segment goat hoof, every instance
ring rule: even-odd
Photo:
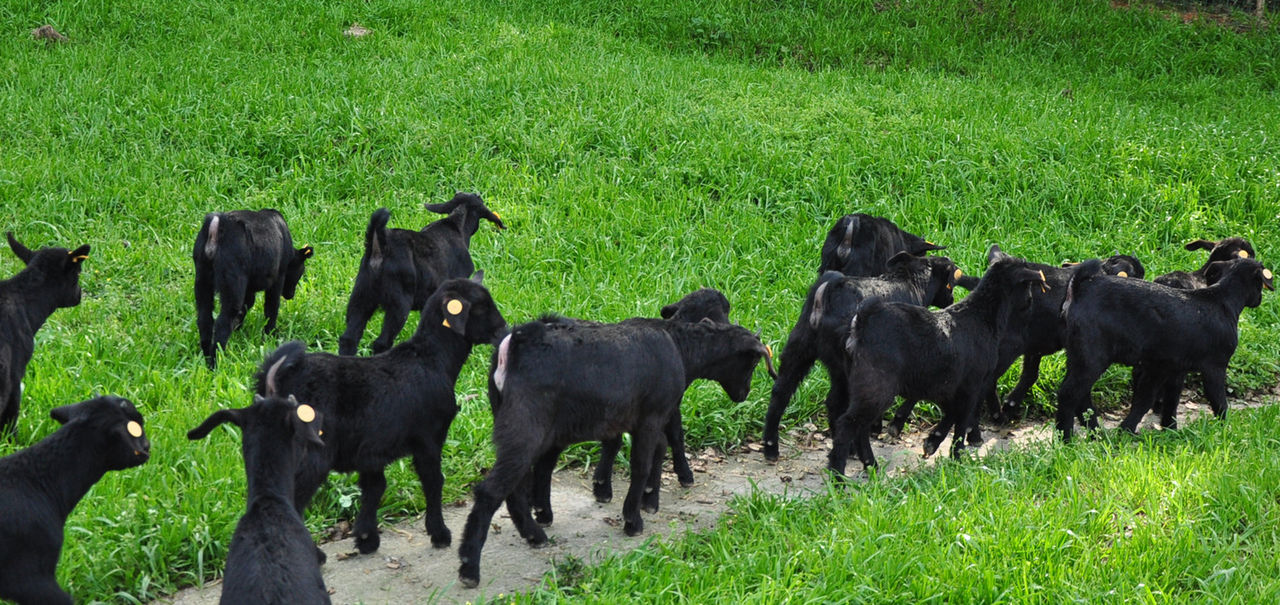
[[[480,582],[478,577],[471,577],[460,572],[459,577],[459,583],[464,587],[470,589],[476,588]]]
[[[932,437],[925,440],[923,447],[924,457],[930,457],[936,452],[941,442],[941,438],[935,441]]]
[[[967,434],[966,440],[969,445],[978,446],[983,443],[983,439],[980,430],[975,428]]]
[[[1176,420],[1172,420],[1167,424],[1162,426],[1166,430],[1178,430],[1178,425]]]
[[[448,548],[451,544],[451,533],[447,530],[438,535],[431,535],[431,541],[433,548]]]
[[[378,550],[380,543],[380,535],[376,530],[370,533],[357,535],[355,541],[358,551],[362,554],[369,554]]]
[[[646,513],[650,514],[654,514],[659,511],[659,507],[656,503],[654,504],[646,504],[641,505],[641,510]]]
[[[327,555],[317,546],[315,549],[317,559],[317,563],[321,565],[325,564],[327,560]]]
[[[898,425],[895,423],[890,423],[885,429],[885,434],[890,438],[896,440],[900,438],[902,431],[902,426]]]
[[[612,499],[612,492],[611,485],[600,483],[593,484],[593,494],[597,503],[609,503]]]
[[[683,478],[679,479],[680,487],[687,488],[692,487],[695,483],[693,477],[689,477],[687,480]]]
[[[624,525],[624,531],[628,537],[632,537],[636,536],[643,532],[643,521],[638,521],[634,523],[627,521]]]
[[[528,536],[526,540],[529,545],[534,548],[541,548],[547,545],[548,539],[545,533],[539,528],[529,536]]]
[[[541,527],[549,527],[553,522],[553,514],[549,511],[539,511],[535,513],[535,522]]]

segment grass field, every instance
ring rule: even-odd
[[[248,405],[252,374],[265,354],[287,338],[335,351],[369,213],[382,205],[392,210],[392,226],[416,228],[435,218],[421,204],[447,200],[455,190],[478,191],[511,227],[502,233],[483,225],[471,250],[507,320],[519,323],[547,310],[602,321],[649,314],[697,286],[719,287],[733,302],[732,317],[780,348],[812,278],[823,233],[837,217],[856,210],[882,215],[941,244],[966,271],[979,272],[989,244],[1044,263],[1120,252],[1138,255],[1152,274],[1198,266],[1203,258],[1180,247],[1193,238],[1245,235],[1270,264],[1280,225],[1280,32],[1237,13],[1225,24],[1142,5],[1113,7],[1109,2],[960,1],[665,2],[401,0],[260,3],[42,2],[7,0],[0,8],[0,170],[0,225],[30,245],[92,243],[81,306],[57,312],[38,334],[16,441],[0,443],[0,455],[28,445],[55,429],[48,409],[104,392],[130,397],[147,418],[154,456],[145,467],[106,476],[70,518],[59,578],[78,600],[137,601],[217,575],[243,502],[243,472],[232,432],[189,444],[184,433],[216,408]],[[295,299],[282,305],[279,334],[264,337],[260,313],[251,314],[211,373],[199,355],[193,315],[191,245],[208,210],[280,208],[299,242],[317,249]],[[1268,469],[1263,442],[1240,447],[1230,433],[1247,430],[1239,414],[1227,426],[1160,438],[1157,445],[1074,446],[1010,459],[1015,512],[1062,493],[1051,465],[1082,459],[1140,459],[1129,470],[1152,495],[1179,491],[1151,450],[1232,447],[1231,467]],[[492,459],[483,378],[485,351],[477,352],[458,383],[461,406],[445,455],[446,499],[462,497]],[[695,385],[683,405],[691,446],[729,445],[759,432],[769,387],[762,370],[751,398],[735,406],[711,385]],[[944,481],[923,478],[911,487],[876,486],[803,505],[811,533],[860,536],[872,530],[862,512],[893,510],[903,498],[957,498]],[[1245,311],[1230,380],[1236,390],[1273,384],[1280,369],[1280,304],[1269,294],[1260,308]],[[353,481],[336,476],[309,510],[308,523],[317,530],[352,512]],[[391,472],[384,515],[410,515],[423,507],[413,472],[402,463]],[[672,547],[745,560],[766,551],[738,532],[723,530],[718,551],[703,537]],[[1070,550],[1035,563],[1063,581],[1059,594],[1091,598]],[[1151,555],[1108,562],[1137,570],[1169,569],[1161,590],[1201,579],[1208,563],[1169,568]],[[946,557],[951,537],[929,533],[906,551],[902,539],[887,548],[923,565]],[[1213,545],[1210,506],[1180,516],[1178,541]],[[1275,481],[1258,496],[1267,531],[1240,534],[1244,549],[1273,547]],[[1064,362],[1050,357],[1031,402],[1040,411],[1051,405]],[[817,413],[822,387],[815,378],[801,389],[785,423]],[[763,498],[746,506],[760,527],[775,524],[791,506]],[[1112,371],[1097,389],[1106,404],[1124,400],[1128,372]],[[51,22],[72,42],[48,47],[25,32]],[[928,593],[859,593],[851,575],[835,584],[870,599],[925,598]],[[990,503],[947,500],[977,515],[1012,515]],[[1123,474],[1071,474],[1102,491]],[[996,541],[988,556],[1019,559],[1025,551]],[[981,473],[968,466],[943,468],[981,486]],[[984,576],[961,565],[946,573],[971,583]],[[968,533],[982,540],[1009,527],[992,523]],[[960,599],[995,600],[998,592],[950,593]],[[356,21],[373,32],[361,39],[342,35]],[[0,275],[12,275],[21,264],[0,254]],[[1050,517],[1049,532],[1072,528],[1070,519]],[[1240,585],[1227,577],[1220,594],[1241,596]],[[809,576],[769,574],[799,584]],[[1171,533],[1150,538],[1172,548]]]

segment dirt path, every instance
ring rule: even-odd
[[[756,443],[727,454],[709,450],[693,455],[696,485],[687,489],[679,488],[670,472],[664,473],[661,511],[645,517],[646,531],[641,537],[627,538],[621,528],[621,500],[629,481],[624,476],[614,475],[615,501],[599,505],[592,497],[587,469],[565,469],[556,473],[552,489],[555,523],[547,529],[549,546],[533,550],[517,535],[503,508],[498,511],[483,553],[481,586],[476,589],[463,589],[457,582],[458,560],[456,550],[471,502],[445,509],[445,521],[453,532],[453,548],[432,550],[420,518],[383,529],[380,551],[370,555],[358,555],[350,537],[321,546],[329,558],[322,571],[335,604],[383,604],[483,602],[498,596],[533,589],[558,562],[573,556],[589,563],[643,546],[648,539],[710,528],[729,507],[730,496],[753,491],[802,497],[824,490],[823,476],[829,444],[825,433],[812,424],[791,429],[783,439],[781,459],[775,464],[765,463]],[[872,441],[879,460],[892,476],[934,461],[920,456],[924,432],[914,431],[899,441]],[[1050,425],[1038,422],[997,429],[984,427],[987,440],[978,451],[979,455],[1014,445],[1050,439]],[[216,583],[185,590],[158,603],[181,605],[216,604],[222,588]],[[1276,390],[1231,402],[1233,409],[1274,402]],[[1180,424],[1207,413],[1205,405],[1188,402],[1180,409]],[[1120,415],[1103,418],[1103,426],[1115,427]],[[1155,430],[1151,414],[1143,424],[1144,430]],[[854,461],[849,462],[850,473],[861,467]],[[948,452],[949,440],[938,451]]]

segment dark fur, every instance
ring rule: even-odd
[[[1007,333],[1020,327],[1015,323],[1026,316],[1033,294],[1041,294],[1043,275],[1020,260],[1007,259],[992,264],[976,289],[962,301],[935,313],[916,305],[872,299],[865,302],[852,320],[847,343],[848,408],[833,424],[834,445],[829,458],[829,468],[842,476],[852,446],[866,469],[877,464],[868,439],[872,425],[892,404],[896,395],[908,401],[925,400],[935,401],[943,411],[942,421],[926,438],[924,452],[931,456],[953,426],[952,454],[957,457],[964,446],[963,432],[973,423],[978,402],[992,387],[1001,338]]]
[[[324,447],[319,432],[324,415],[318,411],[309,422],[299,416],[299,404],[294,397],[280,397],[269,384],[270,397],[255,395],[252,406],[239,409],[225,409],[214,413],[187,435],[190,440],[203,439],[217,426],[230,421],[243,431],[242,452],[247,480],[247,504],[230,543],[220,602],[226,604],[325,604],[330,602],[310,534],[294,505],[294,475],[299,460],[311,445]]]
[[[374,212],[366,229],[365,250],[346,310],[346,328],[339,341],[339,355],[354,355],[367,323],[378,308],[385,312],[380,334],[370,346],[374,355],[390,348],[403,327],[411,310],[420,310],[430,295],[446,280],[471,276],[475,269],[469,250],[470,239],[477,232],[481,218],[491,221],[501,229],[506,228],[499,217],[485,206],[479,195],[458,192],[450,202],[426,205],[426,209],[449,216],[429,224],[420,231],[387,228],[390,212],[383,207]]]
[[[929,251],[946,249],[901,229],[890,220],[861,213],[842,216],[829,231],[822,247],[820,264],[818,268],[819,275],[828,271],[835,271],[851,276],[877,276],[883,272],[889,259],[899,252],[907,252],[916,256],[922,256]]]
[[[82,261],[89,255],[90,246],[84,245],[70,251],[64,248],[50,247],[32,251],[16,240],[10,231],[7,236],[10,249],[27,266],[8,280],[0,281],[0,434],[12,435],[16,428],[16,420],[20,409],[21,385],[27,366],[34,352],[34,335],[56,309],[77,306],[81,299],[81,289],[78,282]]]
[[[1065,324],[1061,317],[1061,309],[1065,296],[1067,283],[1080,265],[1070,264],[1062,267],[1027,262],[1028,266],[1045,274],[1047,289],[1034,299],[1029,316],[1025,322],[1019,322],[1021,329],[1007,333],[1002,340],[995,375],[998,380],[1021,355],[1023,361],[1019,381],[1005,398],[1002,407],[993,382],[991,391],[986,396],[996,422],[1005,422],[1024,413],[1024,398],[1038,379],[1041,358],[1063,349],[1065,342]],[[1127,277],[1141,279],[1145,276],[1145,269],[1137,258],[1127,255],[1114,255],[1101,261],[1104,272],[1111,275],[1123,274]],[[899,408],[890,424],[890,433],[899,434],[909,417],[912,405],[904,405]],[[988,251],[988,262],[1014,258],[993,245]],[[980,431],[975,423],[968,437],[970,444],[981,443]]]
[[[703,288],[686,295],[678,301],[661,307],[660,314],[663,319],[688,323],[703,321],[725,324],[729,323],[730,302],[718,289]],[[676,408],[665,432],[672,456],[673,469],[682,487],[693,486],[694,480],[684,447],[684,433],[680,409]],[[622,444],[621,438],[602,441],[601,457],[593,475],[593,494],[598,502],[607,503],[612,499],[612,477],[613,465]],[[550,524],[551,516],[548,502],[547,508],[539,509],[535,503],[539,523]],[[548,477],[537,477],[536,481],[551,481]]]
[[[1225,376],[1228,364],[1237,346],[1237,324],[1243,308],[1260,305],[1262,288],[1273,289],[1272,280],[1265,278],[1262,264],[1253,259],[1237,259],[1224,271],[1219,281],[1211,286],[1193,290],[1179,290],[1159,284],[1102,275],[1100,264],[1087,262],[1070,282],[1064,312],[1067,329],[1067,371],[1058,393],[1057,427],[1066,442],[1070,439],[1076,414],[1091,407],[1090,392],[1094,383],[1112,363],[1134,366],[1133,404],[1123,427],[1136,430],[1136,422],[1149,410],[1159,388],[1190,370],[1202,373],[1206,393],[1215,414],[1221,418],[1227,411]],[[1084,424],[1091,429],[1097,426],[1096,416],[1087,417]]]
[[[256,292],[264,292],[263,310],[266,321],[264,332],[269,333],[275,330],[281,298],[293,299],[299,281],[305,270],[305,262],[314,252],[309,246],[294,250],[291,234],[283,216],[273,208],[257,211],[243,210],[206,214],[194,246],[195,282],[194,290],[200,345],[209,367],[215,368],[218,349],[226,346],[230,333],[239,327],[254,302]],[[216,321],[212,318],[215,292],[219,299],[219,311]]]
[[[701,322],[690,324],[657,319],[632,319],[614,325],[571,321],[540,320],[520,325],[499,346],[498,361],[490,371],[490,399],[494,414],[494,439],[497,455],[492,471],[474,488],[475,504],[468,517],[459,554],[461,560],[460,581],[471,588],[479,583],[480,555],[494,513],[504,499],[518,533],[534,546],[546,542],[546,535],[531,516],[528,496],[532,491],[535,502],[549,502],[548,486],[533,483],[533,478],[549,471],[565,447],[578,442],[619,438],[624,431],[632,435],[631,484],[623,508],[625,533],[633,536],[644,530],[640,510],[658,510],[659,473],[652,472],[665,450],[664,430],[689,383],[698,378],[718,381],[732,400],[739,403],[748,396],[753,369],[767,351],[757,337],[739,326]]]
[[[849,277],[836,272],[823,273],[811,287],[795,324],[782,351],[778,378],[773,385],[763,436],[765,458],[775,461],[778,456],[779,424],[795,392],[816,361],[821,361],[831,381],[825,404],[830,427],[844,411],[847,404],[844,343],[848,334],[849,322],[864,302],[871,297],[922,306],[932,305],[943,308],[953,304],[953,288],[957,285],[956,265],[947,257],[918,257],[902,251],[890,259],[883,274],[877,277]]]
[[[441,493],[444,478],[441,469],[442,449],[451,423],[458,410],[455,400],[455,382],[474,344],[490,344],[506,332],[506,323],[487,290],[477,281],[456,278],[445,282],[427,301],[421,312],[421,321],[413,337],[384,353],[370,357],[338,356],[326,353],[305,353],[303,344],[296,341],[283,345],[264,361],[257,376],[257,393],[266,395],[265,380],[269,369],[282,360],[276,376],[280,393],[295,396],[324,414],[324,448],[311,450],[298,466],[295,502],[300,514],[331,471],[360,473],[361,505],[353,529],[357,548],[363,553],[374,552],[380,544],[377,513],[386,485],[384,466],[411,455],[426,501],[425,526],[435,547],[449,546],[452,537],[442,518]],[[453,301],[462,304],[459,314],[448,310]]]
[[[1232,237],[1216,242],[1201,239],[1188,243],[1185,247],[1189,250],[1210,249],[1210,257],[1200,268],[1191,272],[1175,271],[1156,277],[1153,282],[1179,289],[1193,289],[1206,287],[1217,282],[1230,261],[1239,258],[1257,258],[1250,242],[1242,238]],[[1184,372],[1163,384],[1156,387],[1159,391],[1155,408],[1161,413],[1161,426],[1168,429],[1177,429],[1176,411],[1187,376]],[[1136,409],[1131,407],[1131,415],[1122,422],[1122,427],[1135,433],[1141,418],[1131,416]],[[1134,368],[1133,383],[1148,380],[1143,374],[1144,369]]]
[[[0,598],[33,605],[70,604],[73,599],[57,584],[55,573],[63,541],[66,518],[91,487],[108,471],[125,469],[142,464],[148,460],[150,444],[145,435],[135,438],[128,432],[127,423],[134,420],[141,427],[145,422],[130,401],[118,397],[105,396],[53,409],[50,415],[64,426],[31,447],[0,459]]]

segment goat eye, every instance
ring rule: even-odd
[[[132,436],[136,438],[142,437],[143,433],[143,428],[138,422],[134,421],[129,421],[126,426],[128,433]]]

